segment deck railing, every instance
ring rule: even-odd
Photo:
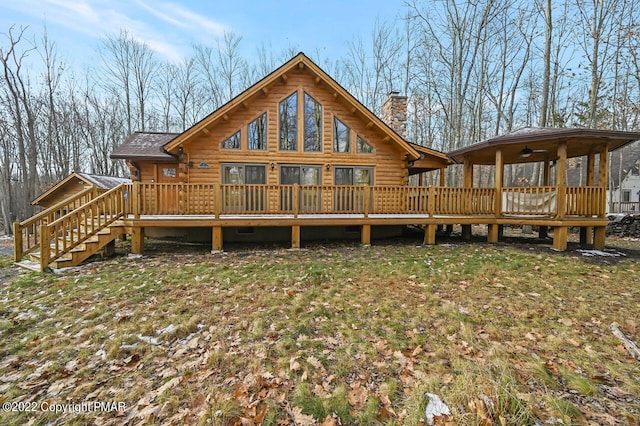
[[[243,185],[135,183],[128,185],[133,199],[139,199],[139,206],[131,205],[131,213],[142,215],[216,215],[341,214],[407,214],[469,216],[496,215],[496,192],[494,188],[468,188],[389,186],[316,186],[294,185]],[[515,187],[502,189],[500,215],[556,216],[558,207],[558,187]],[[567,194],[565,216],[598,216],[604,214],[603,191],[600,187],[569,187],[562,191]]]
[[[611,213],[629,213],[636,214],[640,213],[640,202],[612,202],[612,208]]]
[[[95,195],[94,188],[87,188],[72,196],[69,197],[24,221],[14,223],[14,258],[16,262],[20,261],[27,255],[39,249],[41,240],[40,235],[40,227],[53,222],[59,218],[65,215],[90,201]]]

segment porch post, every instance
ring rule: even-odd
[[[220,252],[223,251],[223,228],[220,226],[213,226],[212,229],[212,253]]]
[[[466,188],[473,188],[473,164],[469,158],[465,156],[464,163],[464,168],[463,172],[464,186]],[[462,225],[462,236],[464,240],[470,240],[472,237],[472,225]]]
[[[545,157],[544,161],[543,170],[543,186],[550,186],[550,181],[551,163],[548,158]],[[538,237],[540,239],[546,239],[548,235],[548,226],[539,226]]]
[[[595,151],[589,151],[587,158],[587,179],[586,186],[591,187],[595,186]],[[594,241],[594,227],[583,227],[581,230],[580,244],[585,245],[592,245]],[[589,206],[594,205],[589,201]],[[586,199],[584,202],[588,202]]]
[[[503,151],[498,147],[495,154],[495,177],[494,182],[495,186],[494,209],[494,214],[496,218],[501,217],[502,207],[502,197],[504,166]],[[489,243],[494,243],[498,242],[500,225],[501,224],[495,223],[488,225],[487,239]]]
[[[561,141],[558,146],[558,157],[556,175],[556,205],[557,211],[556,216],[556,220],[563,220],[566,212],[566,195],[567,163],[567,145],[566,141]],[[554,229],[553,248],[560,251],[566,250],[567,246],[567,242],[568,230],[566,226],[556,226]]]
[[[141,193],[140,188],[140,182],[136,180],[133,182],[132,193],[130,196],[130,202],[132,203],[131,208],[135,219],[140,219],[140,207],[141,203],[140,196]]]
[[[144,228],[140,227],[133,227],[131,237],[131,252],[134,254],[142,254],[144,250]]]
[[[13,224],[14,248],[14,262],[18,262],[22,260],[22,253],[23,243],[22,236],[23,236],[19,221],[15,221]]]
[[[599,204],[599,218],[605,218],[606,206],[606,192],[608,176],[609,154],[608,144],[604,143],[600,146],[599,155],[599,166],[598,185],[601,189]],[[594,248],[598,250],[604,249],[606,236],[606,225],[604,226],[595,227],[594,244]]]
[[[439,186],[444,188],[445,184],[445,168],[440,168],[439,171]],[[443,229],[443,225],[437,225],[437,231],[442,231]],[[433,211],[434,211],[430,206],[430,215],[433,216]],[[433,198],[433,205],[435,205],[435,198],[430,195],[431,198]]]

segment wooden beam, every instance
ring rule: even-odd
[[[303,69],[304,71],[305,65],[303,62],[299,62],[298,64],[298,68],[301,72]]]
[[[321,82],[321,78],[319,76],[315,78],[314,81],[315,85],[317,85]]]
[[[550,181],[551,163],[548,158],[545,157],[543,165],[543,186],[550,186]]]
[[[281,79],[284,84],[286,84],[288,79],[287,75],[286,74],[282,74],[284,75],[281,75]]]
[[[266,96],[267,96],[269,91],[266,87],[263,87],[261,90],[265,97]]]
[[[355,114],[356,110],[355,106],[354,108],[353,106],[351,109],[351,114]]]
[[[22,233],[19,220],[13,223],[14,247],[14,262],[18,262],[22,260],[22,248],[23,244]]]
[[[210,136],[211,132],[206,128],[204,128],[203,127],[202,132],[204,135],[205,136]]]
[[[337,92],[334,92],[333,95],[334,100],[338,100],[337,99],[339,95]]]
[[[391,138],[389,138],[391,137],[387,135],[387,137],[386,135],[383,139],[384,144],[385,143],[389,142]]]
[[[371,121],[370,121],[366,124],[366,128],[369,129],[373,126],[373,122]]]
[[[244,110],[247,110],[249,107],[246,101],[244,101],[241,103],[241,107],[242,106]]]
[[[229,121],[229,116],[226,114],[225,113],[222,117],[224,121]]]

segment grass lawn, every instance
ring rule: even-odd
[[[245,247],[212,256],[204,246],[151,246],[142,258],[119,256],[55,274],[16,272],[6,255],[0,261],[0,346],[0,424],[89,424],[318,425],[356,424],[409,425],[425,424],[426,393],[437,394],[452,411],[449,417],[436,418],[436,424],[481,425],[588,424],[637,424],[640,419],[640,361],[633,360],[608,327],[615,321],[627,337],[637,341],[640,335],[640,242],[626,240],[625,257],[584,257],[575,250],[559,254],[544,246],[452,242],[424,248],[415,240],[377,242],[367,249],[356,244],[307,245],[303,250]]]

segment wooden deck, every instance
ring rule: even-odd
[[[80,197],[71,198],[27,221],[14,224],[16,262],[29,253],[39,250],[43,268],[79,246],[108,227],[114,227],[132,235],[132,252],[144,251],[144,228],[201,227],[212,228],[212,250],[222,250],[222,229],[230,227],[291,227],[292,247],[300,247],[300,228],[310,226],[361,226],[361,243],[370,244],[372,226],[397,225],[417,225],[425,228],[425,244],[435,244],[436,227],[443,225],[462,225],[470,237],[470,225],[488,225],[488,241],[497,243],[501,225],[528,225],[554,228],[554,249],[566,250],[568,227],[580,227],[584,235],[583,241],[598,248],[604,247],[604,231],[608,221],[605,215],[604,190],[599,187],[541,187],[505,188],[501,191],[491,188],[470,188],[387,186],[214,185],[171,183],[135,183],[121,185],[103,194],[84,194]]]

